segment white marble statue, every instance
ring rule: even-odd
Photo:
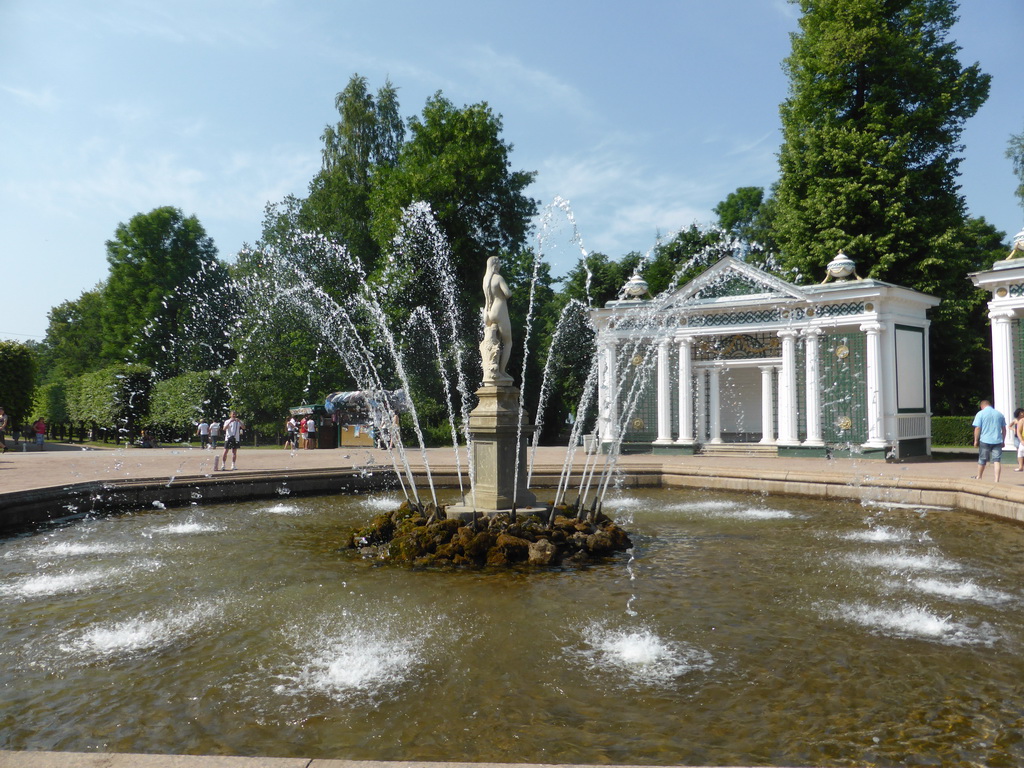
[[[508,310],[509,288],[500,273],[500,260],[493,256],[488,259],[486,271],[483,280],[483,289],[485,298],[484,317],[484,338],[481,344],[481,352],[484,371],[484,383],[512,381],[506,370],[511,352],[511,323]]]

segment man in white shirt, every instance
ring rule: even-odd
[[[244,425],[238,417],[235,411],[231,411],[229,419],[225,421],[223,426],[224,440],[224,450],[221,459],[221,470],[231,469],[232,470],[236,469],[237,451],[241,438],[242,432]],[[226,463],[229,450],[232,454],[232,463],[229,469]]]

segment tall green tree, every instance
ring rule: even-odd
[[[223,325],[227,320],[221,311],[232,306],[226,268],[217,259],[216,247],[195,216],[186,217],[179,209],[167,206],[134,216],[128,223],[119,224],[114,237],[106,243],[110,271],[103,297],[103,356],[109,360],[125,360],[153,366],[163,379],[190,370],[203,370],[217,367],[230,361]]]
[[[449,248],[459,301],[467,325],[475,316],[479,303],[480,284],[488,256],[518,252],[524,245],[538,204],[524,193],[536,174],[512,169],[510,157],[513,147],[502,138],[502,121],[485,102],[459,108],[438,92],[426,102],[422,116],[409,118],[410,139],[403,144],[394,167],[378,167],[370,201],[373,234],[382,251],[392,250],[395,236],[401,232],[406,206],[421,201],[428,204]],[[437,285],[430,279],[437,244],[421,237],[399,246],[399,268],[389,270],[388,281],[404,280],[407,300],[437,309]]]
[[[963,125],[987,99],[990,79],[977,65],[963,66],[958,59],[959,48],[948,36],[957,18],[955,0],[799,0],[802,15],[785,67],[790,79],[790,94],[780,107],[784,141],[779,155],[781,175],[775,192],[774,230],[784,264],[805,280],[820,281],[826,264],[842,249],[857,262],[859,274],[915,288],[952,302],[969,300],[972,290],[966,275],[974,266],[964,202],[957,185]],[[955,373],[948,380],[969,380],[969,371],[985,364],[983,358],[961,352],[971,347],[975,332],[965,316],[938,312],[932,331],[933,369]],[[966,391],[942,391],[948,384],[935,380],[932,401],[962,409],[974,395]]]
[[[1018,198],[1020,204],[1024,209],[1024,131],[1019,134],[1011,135],[1006,152],[1006,157],[1012,161],[1013,169],[1019,183],[1015,190],[1015,194]]]
[[[382,169],[395,167],[405,136],[405,127],[399,111],[398,91],[388,79],[375,95],[370,92],[366,77],[354,74],[334,101],[340,119],[334,124],[326,126],[322,135],[322,169],[309,184],[309,196],[301,205],[297,222],[301,227],[333,236],[353,253],[367,272],[371,270],[380,254],[380,249],[371,232],[370,195],[376,174]]]
[[[958,47],[947,37],[957,18],[955,0],[799,0],[802,15],[785,68],[790,78],[790,94],[780,107],[783,129],[775,231],[786,262],[811,279],[820,279],[825,266],[841,248],[857,261],[861,274],[937,292],[949,284],[951,250],[966,216],[957,184],[962,127],[987,99],[990,79],[976,64],[965,67],[957,60]]]

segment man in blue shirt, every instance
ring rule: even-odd
[[[1000,477],[1002,448],[1005,439],[1006,425],[1005,417],[1000,412],[993,408],[989,400],[982,400],[979,405],[980,409],[973,422],[974,432],[974,445],[979,448],[978,468],[976,479],[981,479],[986,465],[991,459],[994,467],[994,481],[998,484]]]

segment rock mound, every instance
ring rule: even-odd
[[[568,509],[556,510],[551,525],[534,516],[512,520],[508,513],[479,519],[474,523],[453,519],[443,519],[443,513],[432,521],[422,512],[405,503],[394,512],[378,515],[368,526],[353,531],[349,539],[349,547],[367,557],[420,566],[467,566],[482,567],[583,565],[604,560],[633,546],[627,533],[606,516],[599,514],[593,522],[576,519]]]

